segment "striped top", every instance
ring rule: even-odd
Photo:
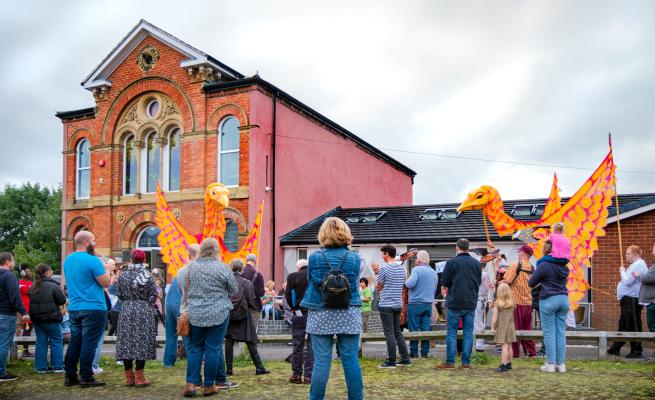
[[[377,282],[383,285],[380,295],[378,306],[382,307],[402,309],[402,293],[406,276],[405,270],[401,264],[397,263],[382,265],[377,278]]]

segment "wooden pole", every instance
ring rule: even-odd
[[[492,248],[494,247],[492,242],[491,242],[489,230],[488,230],[486,214],[483,208],[482,212],[484,228],[487,241],[487,245]]]
[[[620,220],[620,210],[619,205],[617,185],[616,181],[617,181],[615,164],[614,163],[612,146],[611,133],[609,133],[609,141],[610,151],[612,154],[612,166],[614,178],[615,202],[616,214],[616,218],[618,234],[619,246],[620,253],[621,267],[624,267],[624,256],[622,242],[622,236]]]

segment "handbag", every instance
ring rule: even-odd
[[[185,337],[190,335],[190,323],[188,315],[188,294],[190,282],[191,268],[189,267],[185,281],[185,289],[183,295],[182,310],[177,322],[177,335]]]

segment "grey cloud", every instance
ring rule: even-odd
[[[155,7],[145,2],[3,2],[0,15],[0,37],[11,39],[0,43],[0,51],[9,56],[0,66],[2,140],[9,151],[0,161],[0,184],[30,180],[54,185],[61,181],[61,126],[53,111],[93,106],[93,98],[78,85],[141,17],[246,74],[259,74],[380,148],[395,149],[594,168],[607,152],[607,131],[613,131],[620,192],[655,192],[655,175],[621,173],[625,170],[655,171],[655,113],[651,112],[655,99],[655,24],[655,4],[649,1],[605,2],[594,1],[502,2],[475,1],[459,4],[447,1],[385,2],[331,2],[329,7],[314,2],[192,2],[182,8],[178,2],[161,2]],[[495,184],[504,198],[545,196],[554,171],[559,174],[565,196],[573,193],[592,171],[515,166],[426,156],[388,151],[391,155],[418,172],[414,189],[415,204],[460,200],[471,189],[482,183]]]

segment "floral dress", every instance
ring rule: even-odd
[[[116,347],[116,359],[131,360],[156,360],[156,338],[157,332],[155,303],[157,295],[155,280],[143,264],[130,265],[121,275],[117,284],[118,296],[122,303],[122,309],[119,317],[118,324]]]

